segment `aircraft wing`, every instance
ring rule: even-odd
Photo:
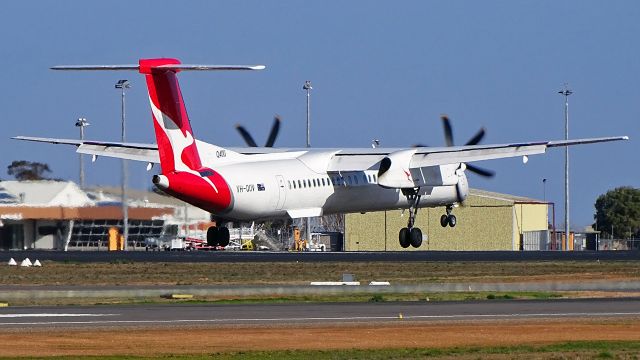
[[[359,171],[377,169],[379,161],[398,152],[412,152],[408,168],[414,168],[479,161],[522,156],[526,156],[545,153],[547,148],[604,142],[628,140],[627,136],[593,138],[569,140],[528,142],[505,144],[440,147],[427,147],[388,149],[379,148],[373,149],[346,149],[336,152],[330,162],[328,171]]]
[[[604,142],[628,140],[627,136],[612,137],[593,138],[569,140],[528,142],[505,144],[440,147],[396,148],[378,148],[318,149],[332,154],[326,171],[359,171],[377,169],[381,160],[398,152],[411,152],[409,168],[414,168],[479,161],[503,158],[534,155],[544,153],[547,148]],[[70,139],[64,139],[18,136],[12,138],[18,140],[70,145],[78,146],[76,152],[90,155],[111,157],[153,163],[159,163],[157,144],[128,143]],[[229,148],[244,155],[270,154],[292,152],[308,152],[308,148],[293,149],[271,148]]]
[[[153,144],[129,143],[98,141],[66,139],[46,138],[36,137],[18,136],[12,138],[18,140],[69,145],[73,145],[78,147],[76,151],[78,153],[98,156],[102,156],[155,163],[159,163],[159,157],[157,149],[157,145]]]

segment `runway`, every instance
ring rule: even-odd
[[[143,262],[360,262],[377,261],[384,262],[469,261],[552,261],[640,260],[640,251],[572,251],[568,252],[554,251],[415,251],[389,252],[284,252],[234,251],[162,251],[156,252],[136,251],[118,252],[96,251],[74,251],[70,252],[37,250],[28,250],[24,251],[6,251],[0,252],[0,261],[5,262],[12,257],[16,259],[23,259],[27,257],[31,259],[74,262],[107,262],[120,261]]]
[[[330,324],[424,322],[456,322],[478,320],[514,320],[533,319],[614,318],[627,319],[640,317],[640,299],[597,299],[534,301],[509,301],[505,300],[473,302],[403,302],[381,303],[311,303],[226,305],[172,305],[96,306],[91,307],[73,306],[0,308],[0,329],[18,329],[27,330],[47,328],[110,327],[122,328],[135,326],[144,327],[205,326],[209,327],[228,326],[275,326],[293,324],[301,325]]]

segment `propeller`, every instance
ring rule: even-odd
[[[281,123],[281,119],[279,115],[276,115],[268,137],[264,147],[273,147],[279,131]],[[246,143],[250,147],[259,147],[255,141],[249,132],[241,125],[237,123],[236,128]]]
[[[454,146],[453,133],[450,119],[446,115],[442,115],[441,118],[443,122],[444,133],[445,137],[445,142],[448,147]],[[486,169],[470,164],[466,164],[466,169],[478,175],[485,177],[492,177],[495,175],[494,171]],[[484,128],[481,128],[474,136],[465,143],[465,146],[472,145],[476,145],[481,142],[486,132]]]

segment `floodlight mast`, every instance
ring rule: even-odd
[[[75,124],[76,127],[79,127],[80,131],[80,136],[81,144],[84,140],[84,129],[85,127],[90,125],[90,123],[83,117],[79,118],[78,118]],[[80,187],[83,188],[85,187],[85,178],[83,158],[83,154],[79,154],[79,179]]]
[[[565,212],[564,216],[565,228],[565,240],[563,246],[564,250],[567,251],[569,250],[570,232],[570,217],[569,213],[570,209],[569,200],[569,151],[568,146],[565,149],[565,187],[564,192]],[[568,89],[568,84],[565,83],[564,90],[557,92],[565,97],[564,118],[565,116],[565,140],[568,140],[569,136],[569,109],[568,96],[572,94],[572,90]]]
[[[126,160],[122,159],[122,175],[121,190],[122,192],[121,196],[123,219],[123,246],[124,250],[128,250],[128,236],[129,232],[128,223],[128,211],[126,187],[127,179],[127,165]],[[125,94],[125,90],[131,87],[129,80],[123,79],[125,80],[120,80],[115,84],[115,88],[121,90],[121,139],[122,143],[126,143],[126,131]]]
[[[306,147],[310,149],[310,92],[312,89],[311,83],[308,79],[304,84],[302,89],[306,91]],[[307,240],[309,244],[312,244],[311,233],[311,226],[310,222],[311,218],[307,216],[306,223]]]

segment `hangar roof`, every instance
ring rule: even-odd
[[[504,202],[511,204],[524,204],[522,203],[531,204],[547,204],[548,202],[536,199],[506,194],[471,188],[470,191],[470,196],[486,199],[497,201]]]
[[[77,207],[94,205],[94,203],[74,182],[58,181],[2,181],[0,184],[0,201],[7,205],[36,206],[56,206]]]

